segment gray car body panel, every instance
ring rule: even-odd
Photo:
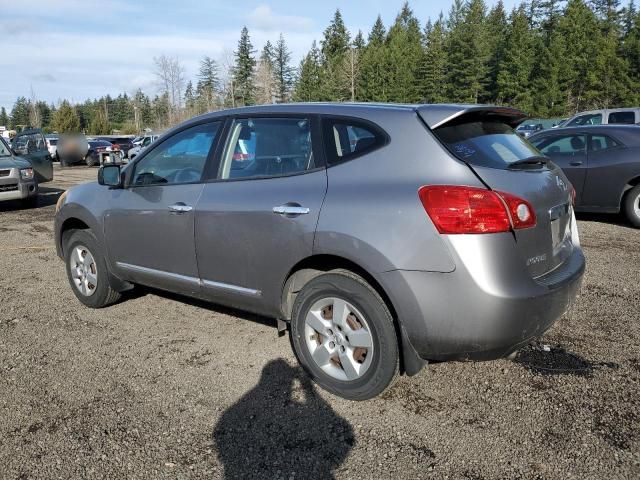
[[[525,232],[481,235],[439,235],[417,196],[421,185],[466,185],[479,188],[496,187],[521,195],[538,207],[541,223],[550,220],[543,215],[554,203],[568,201],[568,193],[554,185],[563,174],[553,169],[535,173],[476,168],[457,159],[442,146],[427,125],[437,125],[470,112],[488,111],[515,123],[521,114],[510,108],[470,106],[422,106],[351,104],[291,104],[242,108],[200,116],[166,133],[163,138],[191,125],[233,116],[300,114],[336,116],[366,120],[379,126],[391,138],[385,145],[352,160],[301,174],[275,178],[220,181],[211,178],[201,184],[151,187],[144,194],[92,184],[71,188],[56,218],[56,238],[59,254],[64,222],[79,216],[98,236],[111,269],[122,283],[141,283],[272,316],[287,318],[281,303],[284,286],[290,272],[306,259],[328,255],[350,261],[376,280],[390,302],[403,333],[403,348],[414,349],[424,359],[469,358],[492,358],[509,352],[532,336],[541,334],[567,309],[581,282],[584,263],[575,226],[564,256],[560,253],[541,272],[528,267],[529,254],[538,252],[534,241],[550,234],[543,226],[527,241]],[[173,201],[193,202],[194,210],[177,221],[160,212]],[[274,214],[273,207],[292,202],[309,208],[309,214],[290,217]],[[133,167],[162,142],[157,142],[124,168],[125,178]],[[158,222],[142,219],[156,210]]]
[[[0,170],[5,173],[0,176],[0,201],[5,200],[14,200],[25,199],[38,194],[38,187],[36,179],[27,180],[21,179],[20,170],[26,168],[33,168],[30,161],[12,153],[10,156],[4,156],[0,157]],[[4,140],[0,140],[6,146],[6,150],[11,148]],[[8,190],[8,188],[15,188],[15,190]]]
[[[531,142],[574,134],[587,136],[587,147],[582,155],[567,156],[550,154],[549,156],[565,173],[576,189],[576,211],[616,213],[620,211],[622,200],[625,192],[640,179],[640,126],[618,125],[603,125],[599,126],[572,127],[549,130],[529,137]],[[605,135],[621,143],[622,147],[599,151],[591,150],[589,135]]]

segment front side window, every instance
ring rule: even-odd
[[[300,173],[315,168],[313,155],[310,120],[306,118],[248,118],[234,120],[230,131],[228,144],[221,165],[219,179],[232,179],[281,176]]]
[[[588,114],[579,116],[570,121],[566,126],[571,126],[594,125],[598,125],[602,124],[602,114],[598,113],[599,114]]]
[[[0,157],[9,156],[11,156],[11,153],[9,148],[5,142],[4,139],[0,139]]]
[[[325,119],[324,124],[324,134],[327,145],[328,152],[328,163],[332,164],[347,160],[350,158],[372,150],[384,144],[385,140],[384,136],[376,129],[371,126],[360,123],[357,121],[348,121]]]
[[[585,135],[579,134],[574,134],[572,135],[568,135],[548,137],[534,140],[534,143],[539,150],[545,155],[550,156],[557,155],[570,156],[584,153],[586,148],[586,140]]]
[[[608,119],[608,123],[613,124],[632,124],[636,123],[635,120],[635,113],[632,111],[620,111],[618,112],[613,112],[609,114]]]
[[[215,122],[195,126],[182,131],[168,138],[151,151],[136,164],[132,180],[132,186],[151,185],[161,185],[200,182],[209,153],[213,146],[221,122]]]

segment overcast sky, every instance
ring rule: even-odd
[[[284,35],[296,65],[315,39],[320,39],[336,8],[340,8],[348,28],[354,33],[361,28],[366,35],[379,12],[388,27],[403,4],[403,0],[359,0],[341,1],[261,0],[138,0],[0,0],[0,105],[10,110],[17,96],[22,95],[29,97],[32,87],[37,98],[56,103],[64,97],[78,103],[105,94],[132,93],[139,87],[152,96],[155,92],[152,57],[164,54],[178,56],[185,66],[188,79],[195,78],[201,56],[208,55],[219,61],[235,49],[242,26],[248,26],[253,46],[259,50],[267,40],[275,41],[281,31]],[[414,0],[410,5],[423,25],[429,17],[434,18],[442,11],[448,12],[451,0]],[[505,0],[506,9],[511,9],[517,0]],[[488,0],[490,6],[496,1]]]

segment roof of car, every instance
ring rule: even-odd
[[[605,125],[591,125],[583,126],[561,127],[545,130],[534,134],[529,137],[530,141],[540,138],[565,134],[593,133],[610,134],[621,140],[626,144],[636,146],[640,144],[640,126],[636,125],[622,124],[607,124]]]
[[[262,114],[275,113],[342,114],[358,116],[371,109],[398,111],[418,111],[423,119],[431,128],[435,128],[463,114],[478,111],[492,111],[511,118],[516,118],[520,121],[527,116],[523,112],[509,107],[477,104],[412,104],[390,103],[328,102],[309,102],[302,103],[270,104],[235,108],[211,112],[192,119],[194,121],[205,118],[215,118],[220,116],[233,115]]]

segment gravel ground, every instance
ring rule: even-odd
[[[271,320],[152,291],[142,291],[113,307],[99,311],[82,308],[72,293],[52,243],[54,205],[61,188],[95,177],[95,169],[77,168],[57,172],[36,209],[24,210],[12,202],[0,206],[0,478],[281,478],[285,479],[336,478],[487,478],[640,478],[640,231],[629,228],[616,217],[584,217],[578,222],[588,265],[582,291],[573,310],[541,339],[522,350],[514,361],[433,364],[413,378],[403,378],[380,398],[362,404],[341,400],[311,386],[296,364],[286,337],[278,338]]]

